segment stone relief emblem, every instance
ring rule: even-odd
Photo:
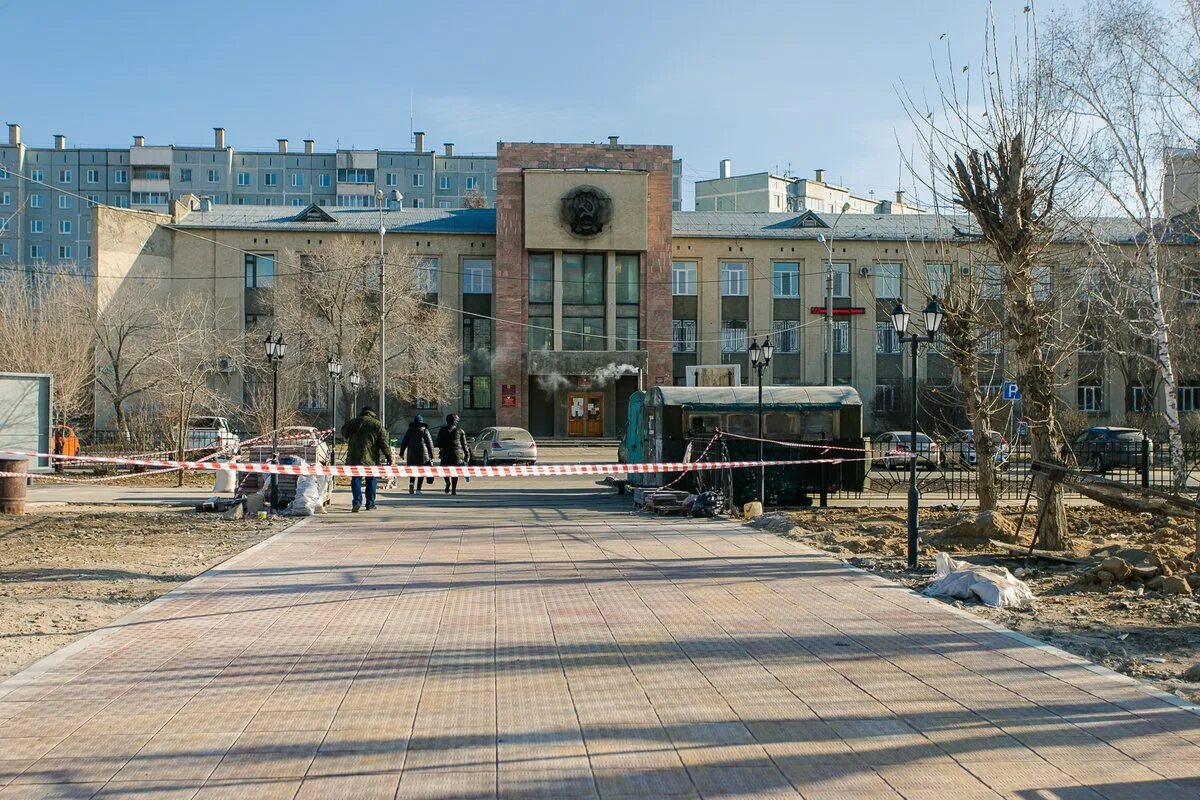
[[[604,191],[595,186],[585,185],[573,188],[562,198],[560,212],[561,221],[573,234],[583,237],[597,236],[611,220],[612,212],[612,200]]]

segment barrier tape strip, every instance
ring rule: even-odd
[[[85,457],[88,462],[194,470],[230,470],[271,474],[355,477],[549,477],[583,475],[609,475],[625,473],[641,474],[824,464],[838,464],[865,459],[832,458],[767,461],[689,462],[621,464],[554,464],[490,466],[383,465],[379,466],[325,465],[301,465],[239,462],[183,461],[148,459]],[[38,458],[55,456],[47,454],[18,451],[9,451],[1,454]]]
[[[199,460],[204,461],[237,453],[244,447],[257,446],[269,446],[271,432],[263,435],[214,449],[214,446],[186,448],[183,453],[212,450],[210,454]],[[310,439],[322,444],[332,429],[325,429],[320,431],[292,434],[278,438],[278,442],[283,442]],[[81,455],[72,456],[55,456],[59,461],[59,465],[64,468],[85,466],[92,457]],[[174,454],[174,449],[126,455],[121,458],[147,458],[153,456]],[[112,480],[130,476],[119,475],[91,478],[76,478],[62,482],[96,482]],[[170,467],[164,469],[141,473],[137,473],[136,477],[159,474],[180,469],[180,467]]]

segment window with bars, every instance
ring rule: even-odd
[[[492,349],[492,320],[464,315],[462,322],[463,326],[462,342],[464,353],[470,354],[474,353],[489,354]]]
[[[462,390],[462,405],[463,409],[482,410],[492,409],[492,381],[491,376],[477,376],[464,376]]]
[[[672,326],[673,353],[696,353],[697,335],[697,321],[693,319],[673,319]]]
[[[890,321],[886,322],[877,322],[875,324],[875,349],[877,354],[885,354],[890,355],[900,353],[900,346],[899,337],[893,325]]]
[[[774,320],[772,327],[772,342],[776,353],[790,354],[799,353],[800,324],[799,320]]]
[[[893,412],[897,410],[898,406],[897,387],[892,384],[879,384],[875,386],[874,409],[875,412]]]
[[[835,320],[833,323],[833,350],[834,354],[844,354],[849,353],[850,347],[850,326],[849,321],[843,320]],[[828,341],[823,339],[823,351],[828,353]]]
[[[746,320],[727,320],[722,324],[721,333],[721,348],[723,353],[745,353],[748,349],[748,324]]]

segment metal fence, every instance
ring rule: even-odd
[[[1119,441],[1066,448],[1060,458],[1067,465],[1111,479],[1139,486],[1169,491],[1177,490],[1170,464],[1169,451],[1165,443]],[[969,453],[943,451],[938,458],[920,462],[917,471],[917,484],[923,494],[953,500],[971,499],[978,495],[979,475]],[[1031,454],[1027,444],[1019,444],[997,461],[998,496],[1002,499],[1019,500],[1024,498],[1031,480]],[[841,492],[840,497],[876,496],[904,498],[909,482],[909,470],[894,461],[891,466],[876,454],[863,493]],[[1200,491],[1200,442],[1184,442],[1184,457],[1187,473],[1185,491]]]

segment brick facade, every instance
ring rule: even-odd
[[[529,427],[526,368],[528,304],[528,265],[524,237],[524,169],[577,169],[590,168],[647,172],[647,247],[642,267],[640,301],[640,337],[648,354],[647,386],[672,383],[671,318],[672,150],[671,146],[514,143],[497,144],[496,257],[494,268],[494,313],[497,319],[521,324],[497,323],[494,339],[495,353],[493,380],[497,397],[496,424]],[[501,397],[505,385],[517,387],[517,406],[504,407]]]

